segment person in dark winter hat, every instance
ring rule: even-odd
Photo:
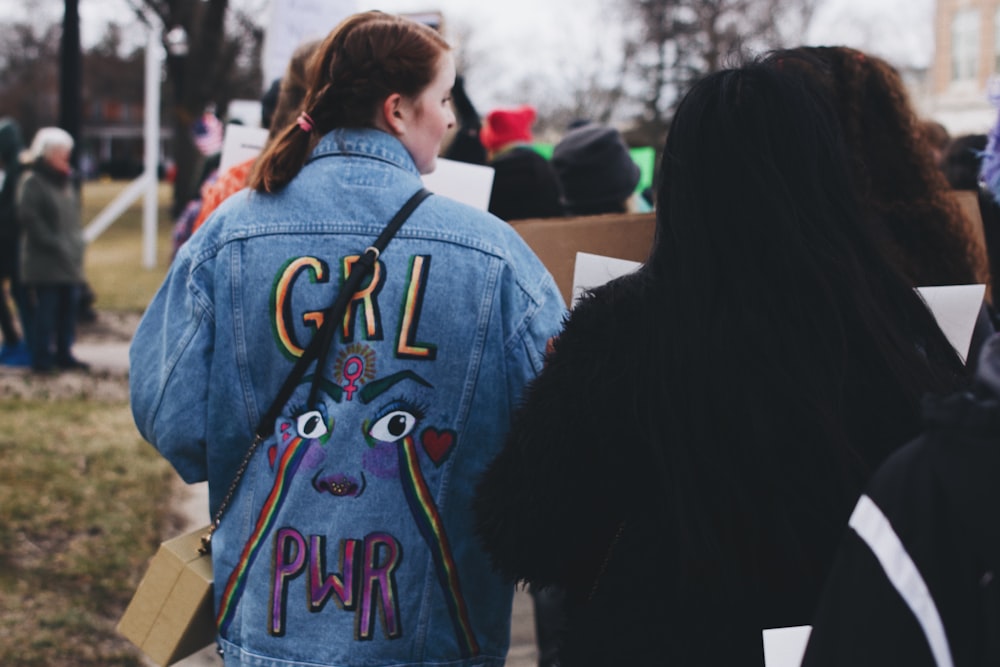
[[[85,244],[80,223],[79,193],[73,185],[71,158],[75,139],[67,132],[59,127],[43,127],[36,132],[30,147],[20,155],[23,167],[16,190],[16,211],[21,230],[21,278],[25,289],[27,309],[25,316],[32,371],[49,373],[55,370],[87,370],[87,364],[75,358],[71,349],[75,335],[81,285],[84,281],[84,256]]]
[[[640,170],[629,154],[628,148],[619,132],[613,128],[593,123],[585,123],[570,130],[553,150],[552,164],[559,179],[563,195],[564,206],[570,215],[590,215],[606,213],[621,213],[638,208],[629,202],[640,179]]]
[[[531,129],[536,117],[536,112],[531,106],[523,105],[518,107],[495,109],[488,114],[480,132],[480,139],[488,154],[488,164],[494,168],[494,183],[488,210],[496,216],[508,221],[518,219],[562,216],[561,197],[558,179],[550,163],[529,145],[533,138]]]

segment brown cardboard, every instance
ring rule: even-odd
[[[210,558],[202,558],[198,552],[202,537],[207,531],[207,526],[164,542],[153,557],[145,574],[117,627],[118,631],[147,654],[153,661],[162,666],[169,665],[201,649],[215,641],[216,630],[212,595],[213,577]]]
[[[583,252],[641,262],[645,262],[652,246],[655,227],[655,215],[651,213],[639,214],[614,214],[595,216],[517,220],[510,223],[538,256],[554,278],[567,304],[571,303],[573,277],[576,253]]]
[[[510,223],[540,258],[554,278],[567,304],[572,302],[572,284],[576,253],[583,252],[642,262],[646,261],[652,246],[655,228],[655,213],[640,214],[615,214],[596,216],[516,220]],[[963,214],[966,236],[971,240],[975,265],[984,269],[977,278],[986,285],[986,299],[992,303],[992,287],[990,283],[988,258],[981,215],[975,191],[955,191],[954,196]]]

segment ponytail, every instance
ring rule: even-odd
[[[308,65],[308,87],[300,109],[299,121],[280,130],[256,162],[248,185],[259,192],[273,193],[287,185],[301,170],[320,137],[336,128],[373,127],[379,105],[391,94],[398,93],[407,97],[416,97],[433,80],[441,55],[451,49],[442,37],[428,26],[400,17],[376,11],[354,14],[337,26],[319,46]]]

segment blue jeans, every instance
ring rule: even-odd
[[[73,359],[70,350],[75,337],[76,312],[79,287],[75,284],[30,284],[25,286],[28,296],[27,340],[32,357],[32,368],[36,370],[50,370],[56,365],[66,365]]]

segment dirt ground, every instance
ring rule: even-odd
[[[51,400],[86,399],[106,401],[128,400],[128,379],[124,358],[119,363],[92,367],[89,371],[63,372],[51,375],[33,374],[26,369],[0,366],[0,399],[14,397]],[[120,356],[125,355],[127,346],[132,337],[141,315],[137,313],[127,313],[99,311],[95,321],[80,323],[77,329],[77,344],[89,348],[107,348]]]

